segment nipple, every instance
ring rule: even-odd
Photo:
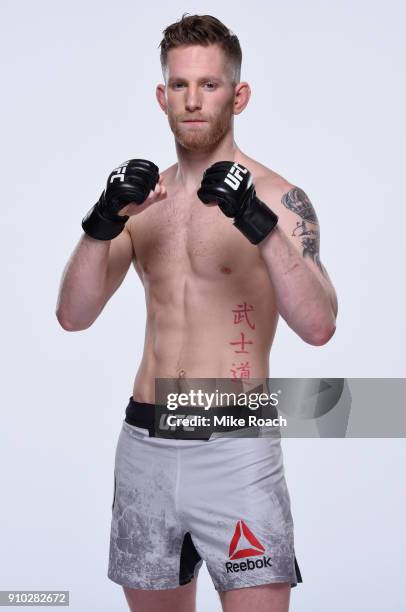
[[[220,268],[220,271],[224,274],[228,275],[231,274],[231,268],[230,268],[227,266],[222,265]]]

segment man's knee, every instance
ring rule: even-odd
[[[123,587],[124,593],[131,612],[195,612],[196,600],[196,578],[193,578],[189,583],[172,589],[152,590],[138,589]]]
[[[220,592],[219,594],[223,610],[223,612],[243,612],[248,609],[254,609],[258,612],[269,612],[270,609],[273,612],[288,612],[289,606],[291,587],[290,583],[286,582],[282,583],[275,583],[246,587]]]

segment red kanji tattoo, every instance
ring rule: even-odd
[[[248,313],[253,311],[254,309],[252,305],[248,305],[245,301],[244,304],[238,304],[238,309],[233,309],[232,311],[234,314],[234,324],[239,324],[241,321],[246,320],[251,329],[255,329],[255,324],[251,324],[251,323],[248,317]]]
[[[246,351],[245,349],[245,345],[249,344],[253,344],[253,342],[249,340],[245,340],[245,336],[244,332],[241,332],[241,340],[239,341],[231,342],[228,344],[235,345],[241,345],[241,350],[235,350],[236,353],[248,353],[247,349]]]
[[[239,370],[240,375],[239,378],[245,378],[249,379],[250,377],[250,367],[249,362],[245,362],[245,363],[241,362],[239,366],[230,369],[233,374],[233,378],[237,378],[237,374]],[[236,366],[235,362],[231,365]]]

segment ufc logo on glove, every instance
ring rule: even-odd
[[[110,183],[113,183],[115,179],[119,179],[122,182],[124,182],[124,178],[126,169],[128,164],[128,160],[116,168],[114,172],[118,173],[116,174],[112,174],[111,178],[110,179]]]
[[[236,191],[240,185],[243,179],[243,177],[240,173],[246,174],[248,171],[247,169],[242,167],[235,163],[230,169],[224,181],[226,183],[234,190]]]

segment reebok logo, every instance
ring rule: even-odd
[[[235,162],[230,169],[224,181],[227,184],[234,190],[236,191],[240,185],[244,177],[239,173],[246,174],[248,170],[240,166]]]
[[[263,568],[264,567],[272,567],[272,563],[270,561],[270,557],[263,556],[263,559],[258,559],[254,561],[250,559],[243,561],[239,563],[233,563],[230,561],[225,563],[227,573],[237,573],[237,572]]]
[[[243,520],[239,520],[236,525],[234,534],[231,540],[229,548],[229,561],[224,564],[228,573],[232,573],[241,571],[245,571],[267,567],[272,567],[271,558],[264,555],[265,551],[264,547],[255,536]],[[261,559],[254,560],[248,559],[239,563],[231,562],[241,558],[263,555]]]
[[[232,560],[263,554],[266,550],[248,527],[244,521],[239,520],[236,525],[234,534],[231,540],[229,548],[229,558]],[[244,546],[248,543],[248,547]]]

